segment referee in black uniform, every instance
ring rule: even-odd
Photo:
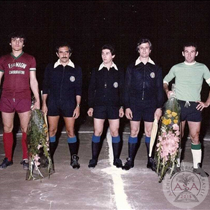
[[[114,156],[114,160],[113,164],[120,169],[122,166],[122,162],[119,157],[120,157],[121,147],[121,140],[119,134],[119,128],[120,122],[119,118],[124,116],[123,103],[123,93],[124,77],[124,73],[123,69],[118,67],[113,61],[115,56],[115,52],[113,46],[109,44],[107,44],[102,47],[101,52],[101,56],[103,61],[99,67],[93,69],[89,86],[88,95],[88,100],[89,106],[88,115],[94,118],[94,133],[92,137],[92,158],[89,162],[88,167],[93,168],[97,165],[98,157],[100,152],[101,144],[101,137],[103,130],[105,119],[108,119],[109,123],[110,132],[112,137],[112,143]]]
[[[79,117],[80,113],[80,108],[82,88],[82,72],[81,68],[73,63],[70,59],[72,53],[72,49],[68,43],[61,43],[56,49],[56,54],[59,58],[56,63],[52,63],[48,64],[45,70],[44,77],[43,85],[42,106],[42,111],[48,115],[49,128],[50,142],[50,154],[53,161],[53,156],[57,146],[56,136],[60,115],[64,118],[67,134],[68,135],[67,140],[70,152],[71,160],[70,165],[75,169],[81,168],[78,162],[78,141],[75,135],[74,128],[75,120]]]

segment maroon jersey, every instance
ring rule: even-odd
[[[1,57],[0,60],[0,71],[4,72],[4,81],[3,86],[2,97],[7,98],[27,99],[31,99],[31,94],[29,81],[30,77],[30,71],[35,71],[36,69],[36,61],[34,57],[26,53],[22,52],[18,57],[15,57],[12,53]]]

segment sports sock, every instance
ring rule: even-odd
[[[195,144],[191,144],[191,150],[193,158],[193,166],[194,168],[198,168],[198,163],[201,163],[202,152],[201,148],[201,144],[200,143],[196,145]]]
[[[9,133],[3,133],[4,151],[5,149],[5,157],[10,161],[12,160],[12,156],[13,140],[13,133],[11,132]]]

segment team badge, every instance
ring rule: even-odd
[[[118,82],[114,82],[113,86],[116,88],[118,87]]]
[[[155,78],[155,73],[153,72],[151,72],[150,75],[151,78]]]
[[[74,82],[75,81],[75,77],[73,76],[71,76],[70,79],[71,82]]]

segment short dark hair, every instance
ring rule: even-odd
[[[137,44],[136,50],[138,51],[139,50],[139,46],[144,43],[148,43],[150,47],[150,50],[152,50],[152,45],[151,41],[147,38],[140,38]]]
[[[192,47],[190,46],[195,47],[195,50],[198,51],[198,47],[196,42],[192,41],[187,41],[189,42],[185,42],[183,45],[183,52],[186,46],[187,47]]]
[[[113,45],[109,44],[106,44],[102,46],[101,51],[102,53],[102,50],[106,49],[110,50],[111,54],[114,55],[115,55],[115,49]]]
[[[26,39],[25,35],[21,32],[11,32],[13,33],[9,34],[8,38],[9,36],[9,43],[11,43],[11,39],[14,38],[23,38],[24,39],[24,43],[26,43]]]
[[[67,42],[60,42],[62,43],[57,44],[56,48],[56,52],[60,51],[59,50],[59,48],[64,47],[68,47],[69,49],[69,53],[72,53],[73,51],[73,50],[69,43]]]

